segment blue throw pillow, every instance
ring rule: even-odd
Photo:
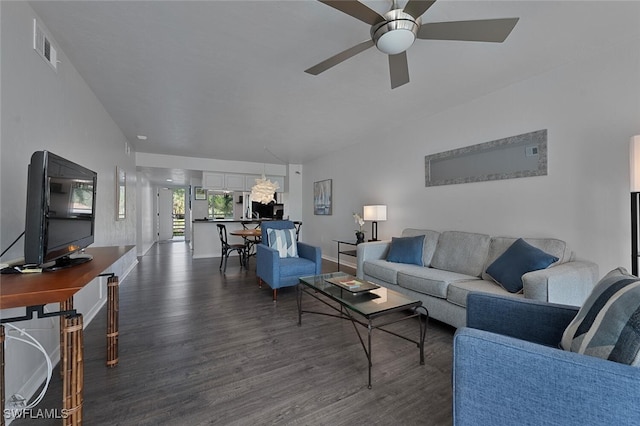
[[[267,228],[268,246],[278,251],[280,258],[294,257],[298,257],[295,229],[291,228],[285,229],[279,229]]]
[[[512,293],[519,293],[523,288],[522,275],[532,271],[544,269],[559,259],[531,245],[519,238],[501,255],[487,268],[486,273],[491,277],[506,290]]]
[[[396,238],[398,237],[393,237],[389,251],[387,255],[386,260],[390,262],[410,264],[415,264],[421,266],[423,266],[422,256],[423,258],[423,246],[425,235],[419,235],[419,236]]]

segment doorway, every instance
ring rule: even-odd
[[[172,239],[180,239],[184,240],[185,234],[185,215],[186,211],[185,204],[185,188],[174,188],[172,196],[173,205],[172,208]]]
[[[160,188],[158,192],[158,241],[184,241],[186,229],[186,188]]]

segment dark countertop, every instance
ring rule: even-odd
[[[195,219],[191,222],[196,223],[215,223],[219,222],[232,223],[240,223],[244,222],[253,223],[260,223],[264,221],[270,221],[274,219],[249,219],[251,220],[243,219],[238,220],[234,219],[216,219],[212,220],[208,219]]]

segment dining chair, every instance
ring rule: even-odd
[[[253,220],[243,220],[245,221],[241,221],[241,223],[243,227],[243,229],[258,229],[260,226],[260,222],[257,222]]]
[[[223,272],[226,272],[226,268],[229,254],[235,251],[238,252],[241,269],[244,265],[243,259],[245,258],[245,243],[237,243],[231,244],[228,242],[226,226],[223,224],[217,224],[222,249],[221,251],[222,255],[220,264],[219,269],[223,270],[223,261],[224,263],[224,268]]]
[[[293,221],[294,226],[296,231],[296,241],[299,241],[299,237],[300,229],[302,225],[302,221]]]
[[[244,237],[246,247],[245,258],[246,260],[245,265],[248,269],[248,261],[249,257],[255,255],[255,245],[261,242],[261,236],[255,236],[253,237]],[[246,220],[241,222],[243,229],[248,230],[257,230],[260,228],[261,222],[252,220]]]

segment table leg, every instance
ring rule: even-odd
[[[301,305],[302,301],[302,292],[303,294],[302,284],[298,284],[296,288],[297,293],[296,294],[297,305],[298,313],[298,326],[301,326],[302,309]]]
[[[82,425],[83,385],[83,319],[81,314],[75,314],[64,317],[63,344],[64,351],[61,355],[61,360],[63,375],[63,398],[62,405],[64,416],[63,421],[63,425]]]
[[[106,335],[107,339],[107,356],[106,367],[113,367],[117,366],[119,360],[118,353],[119,321],[119,278],[116,276],[110,276],[107,281],[107,288],[108,292],[107,297],[107,331]]]
[[[371,380],[372,368],[372,348],[371,344],[372,336],[372,325],[371,320],[369,320],[368,329],[368,363],[369,361],[368,370],[368,389],[372,388]]]
[[[419,313],[418,318],[420,326],[419,346],[420,356],[420,365],[424,365],[424,343],[428,324],[429,314],[425,306],[420,306],[415,308],[416,313]],[[421,309],[424,310],[424,314],[422,314],[418,311]]]
[[[5,329],[3,325],[0,325],[0,405],[4,411],[5,403],[5,374],[4,376],[5,368],[5,358],[4,351],[5,333]],[[5,426],[5,419],[4,415],[0,415],[0,426]]]
[[[59,319],[60,343],[60,357],[64,352],[64,347],[63,345],[64,335],[65,319],[63,314]],[[74,309],[73,296],[63,302],[60,302],[60,311],[62,312],[66,311],[70,311]],[[62,357],[59,366],[59,372],[61,377],[63,377],[63,370]]]
[[[245,268],[248,272],[249,268],[249,259],[251,255],[252,245],[250,240],[246,238],[245,239],[245,243],[244,264]]]

